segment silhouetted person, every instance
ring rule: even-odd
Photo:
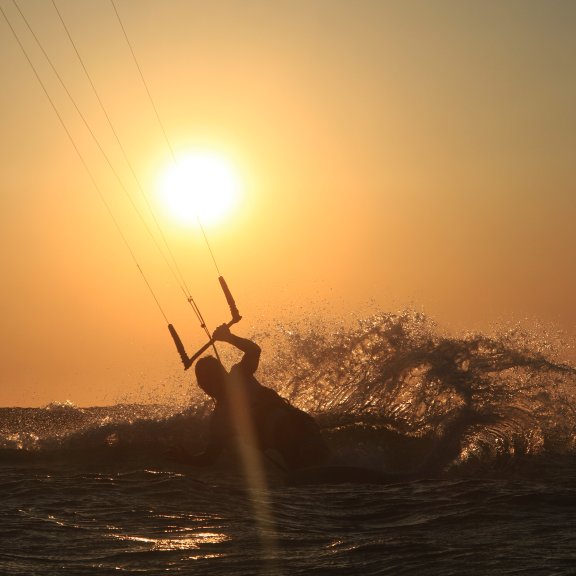
[[[254,445],[263,451],[272,449],[281,455],[287,469],[296,469],[320,464],[329,456],[329,451],[320,434],[319,427],[311,416],[293,406],[271,389],[261,385],[254,376],[258,366],[261,350],[259,346],[250,340],[232,334],[227,325],[221,325],[213,332],[213,340],[230,343],[244,353],[242,359],[228,372],[217,358],[210,356],[199,359],[195,368],[198,386],[216,402],[211,418],[208,441],[204,452],[192,457],[192,464],[205,465],[212,463],[225,448],[237,448],[239,441]]]

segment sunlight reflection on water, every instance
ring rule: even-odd
[[[188,550],[197,549],[201,546],[207,544],[216,544],[224,542],[231,539],[224,534],[211,532],[201,532],[191,536],[174,538],[155,538],[140,536],[134,536],[122,534],[113,534],[112,537],[125,541],[145,543],[150,544],[152,550]]]

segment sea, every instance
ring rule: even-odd
[[[447,335],[423,314],[410,310],[396,313],[378,313],[340,323],[283,325],[254,336],[267,352],[257,373],[262,383],[273,388],[296,405],[314,414],[334,455],[332,466],[302,478],[285,473],[275,454],[261,454],[259,461],[247,463],[225,455],[211,468],[195,468],[186,463],[186,454],[202,449],[211,406],[192,385],[186,402],[123,402],[103,407],[80,407],[68,402],[55,402],[40,408],[0,408],[0,572],[1,576],[142,574],[287,575],[519,575],[566,576],[576,574],[576,369],[545,333],[512,326],[490,335],[479,333]]]

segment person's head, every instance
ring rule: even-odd
[[[219,397],[223,388],[225,379],[227,373],[224,367],[218,359],[212,356],[207,356],[198,360],[195,367],[195,372],[198,385],[205,393],[215,399]]]

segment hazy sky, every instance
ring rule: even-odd
[[[271,328],[276,320],[320,310],[345,319],[369,305],[387,311],[413,305],[448,330],[488,330],[491,325],[521,319],[564,330],[568,344],[576,336],[576,271],[574,255],[576,244],[576,3],[571,0],[369,0],[210,0],[116,0],[116,4],[175,153],[197,150],[221,154],[235,166],[243,187],[238,207],[225,222],[206,228],[214,253],[244,315],[239,334]],[[39,405],[68,399],[83,406],[153,396],[187,387],[191,374],[183,375],[163,319],[41,86],[0,13],[0,153],[1,388],[0,405]],[[157,180],[172,160],[109,0],[55,0],[131,162],[162,223],[191,290],[211,326],[230,318],[199,230],[183,226],[164,212],[157,194]],[[177,286],[11,0],[0,1],[152,285],[170,321],[178,327],[191,350],[205,339]],[[50,0],[17,0],[19,6],[132,195],[135,185]]]

